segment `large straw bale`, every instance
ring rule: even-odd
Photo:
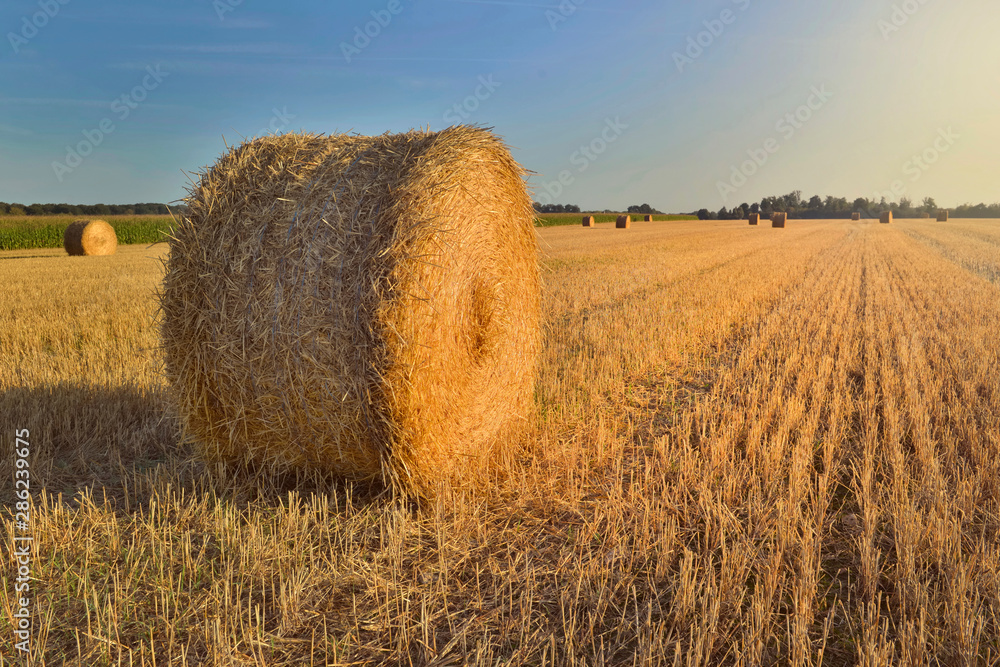
[[[165,367],[185,427],[209,461],[256,463],[275,470],[316,469],[355,479],[379,478],[395,487],[425,498],[438,493],[443,483],[474,484],[522,437],[533,410],[534,373],[539,340],[540,286],[534,216],[523,172],[501,140],[486,129],[459,126],[440,131],[375,136],[288,134],[258,138],[233,149],[205,172],[189,195],[190,215],[174,230],[161,299]]]
[[[78,220],[71,223],[64,232],[64,248],[69,255],[82,256],[111,255],[115,253],[117,248],[117,238],[114,228],[104,220]]]
[[[892,211],[885,211],[881,213],[880,219],[880,223],[887,224],[893,222],[893,215]]]
[[[619,215],[616,220],[616,228],[626,229],[630,228],[631,224],[631,219],[630,215]]]
[[[644,221],[648,222],[652,222],[653,220],[653,215],[649,214],[645,214],[647,215],[644,215]]]
[[[749,213],[749,225],[756,226],[759,224],[760,214],[758,213]]]
[[[937,222],[944,222],[949,220],[949,210],[939,210],[937,213]]]
[[[861,220],[861,216],[860,212],[854,212],[852,215],[852,220],[855,221],[859,221]]]
[[[772,228],[784,228],[786,223],[787,213],[783,212],[777,212],[772,214]]]
[[[591,228],[595,226],[595,216],[583,216],[582,225],[585,227],[591,227]]]

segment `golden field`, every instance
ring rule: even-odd
[[[0,252],[0,388],[4,418],[0,494],[13,506],[14,430],[30,429],[32,665],[345,665],[349,664],[674,665],[1000,665],[1000,221],[790,221],[784,230],[735,221],[634,223],[632,229],[559,227],[538,230],[544,267],[543,336],[531,443],[486,491],[418,507],[380,491],[316,478],[276,478],[204,468],[181,438],[160,376],[155,295],[167,246],[121,246],[113,257],[66,257],[62,250]],[[11,623],[17,563],[10,549],[15,522],[5,513],[0,600],[0,664],[20,664]]]

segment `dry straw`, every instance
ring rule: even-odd
[[[937,213],[937,222],[944,222],[949,220],[949,210],[939,210]]]
[[[162,341],[167,373],[186,429],[209,460],[260,464],[276,470],[317,469],[353,479],[379,478],[406,492],[432,497],[444,483],[478,484],[476,472],[489,472],[523,434],[533,410],[534,371],[539,344],[540,282],[533,210],[521,169],[501,140],[486,129],[458,126],[441,131],[367,136],[287,134],[250,140],[221,157],[200,179],[189,197],[190,215],[174,229],[162,295]]]
[[[595,220],[594,216],[584,216],[582,223],[584,227],[591,227],[591,228],[595,226]]]
[[[653,216],[649,214],[646,214],[644,217],[644,221],[648,222],[652,222],[653,220]]]
[[[616,222],[616,228],[622,229],[626,229],[630,228],[631,224],[631,219],[630,215],[618,215]]]
[[[755,226],[759,224],[760,215],[757,213],[750,213],[749,216],[749,225]]]
[[[929,219],[931,217],[929,213],[928,212],[924,212],[921,214],[921,218],[925,219]]]
[[[861,216],[860,212],[854,212],[852,215],[852,220],[855,221],[859,221],[861,220]]]
[[[893,222],[893,215],[892,211],[885,211],[881,213],[880,222],[885,224]]]
[[[779,213],[777,212],[772,215],[772,228],[784,228],[786,221],[787,217],[787,213],[781,212]]]
[[[68,254],[78,256],[111,255],[115,253],[117,248],[117,238],[114,228],[104,220],[78,220],[71,223],[64,232],[64,248]]]

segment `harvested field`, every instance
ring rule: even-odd
[[[154,317],[166,246],[120,246],[116,255],[67,264],[62,249],[0,252],[0,278],[10,294],[0,320],[0,391],[10,427],[30,429],[33,552],[32,566],[36,657],[50,664],[199,664],[675,664],[721,665],[820,664],[993,664],[1000,653],[1000,414],[1000,326],[994,305],[1000,300],[1000,221],[798,221],[779,234],[764,234],[741,221],[651,222],[622,234],[606,223],[584,233],[575,225],[538,230],[543,258],[543,338],[529,453],[510,462],[501,485],[485,498],[457,494],[415,507],[374,488],[313,475],[221,477],[195,459],[165,401]],[[15,655],[8,615],[0,615],[0,656]],[[0,554],[3,581],[16,579],[16,561],[8,549]],[[11,449],[0,458],[0,479],[13,480]]]

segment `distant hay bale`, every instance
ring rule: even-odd
[[[937,222],[944,222],[949,220],[949,210],[939,210],[937,213]]]
[[[583,216],[583,227],[595,227],[595,220],[594,216]]]
[[[644,221],[648,222],[652,222],[653,220],[653,216],[648,214],[644,216]]]
[[[209,462],[249,463],[275,470],[313,469],[355,480],[379,479],[416,496],[433,497],[444,485],[477,484],[517,442],[533,412],[534,371],[539,344],[540,284],[534,217],[522,170],[501,140],[485,129],[457,126],[440,131],[366,136],[295,134],[263,136],[232,149],[207,170],[189,193],[190,214],[174,229],[161,297],[163,349],[166,373],[185,428]]]
[[[924,219],[928,219],[931,217],[929,212],[924,212],[921,214],[921,218]]]
[[[782,212],[777,214],[777,212],[772,214],[772,228],[784,228],[786,223],[787,213]]]
[[[860,212],[854,212],[852,215],[852,220],[855,221],[859,221],[861,220],[861,216]]]
[[[887,224],[893,222],[893,215],[892,211],[883,211],[880,217],[880,223]]]
[[[64,248],[69,255],[82,256],[113,255],[117,250],[117,238],[114,228],[104,220],[77,220],[70,224],[64,232]]]
[[[622,229],[626,229],[630,228],[631,224],[631,219],[630,215],[618,215],[616,222],[616,228]]]
[[[758,213],[750,213],[749,216],[749,225],[755,226],[759,224],[760,214]]]

